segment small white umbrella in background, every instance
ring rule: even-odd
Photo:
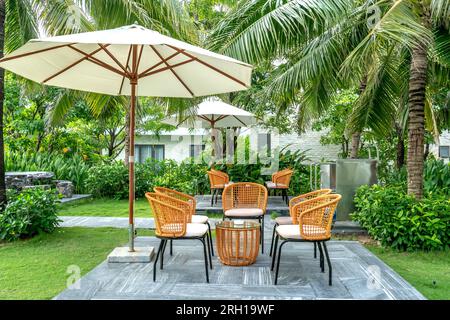
[[[220,55],[161,34],[138,25],[133,25],[114,29],[31,40],[23,46],[0,60],[0,67],[42,84],[110,95],[126,95],[131,97],[130,112],[129,198],[130,251],[134,251],[134,149],[136,96],[171,97],[189,98],[249,89],[250,85],[252,66],[234,59]]]
[[[200,124],[202,128],[211,128],[212,141],[214,144],[216,135],[213,131],[218,128],[248,127],[257,123],[257,120],[254,114],[226,103],[216,97],[206,99],[197,106],[187,111],[183,119],[178,119],[176,115],[163,120],[164,123],[179,127],[192,128],[196,125]],[[213,151],[218,146],[214,145]]]

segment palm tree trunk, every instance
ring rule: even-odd
[[[7,199],[6,196],[5,174],[4,151],[4,146],[3,131],[4,127],[3,120],[4,89],[4,69],[0,67],[0,212],[2,212],[6,204]],[[5,0],[0,0],[0,58],[3,57],[4,48],[5,22]]]
[[[358,153],[360,145],[361,137],[361,131],[357,131],[352,134],[351,150],[350,157],[350,158],[354,159],[358,157]],[[366,75],[360,80],[359,94],[363,93],[367,85],[367,75]]]
[[[352,135],[351,147],[351,151],[350,158],[355,159],[357,158],[359,149],[361,134],[361,133],[359,130],[358,132],[354,132]]]
[[[417,199],[421,199],[423,195],[423,179],[424,157],[424,134],[425,130],[424,123],[424,113],[427,75],[427,46],[423,44],[413,49],[410,69],[409,90],[409,105],[408,128],[408,148],[407,159],[408,181],[408,193],[414,195]]]

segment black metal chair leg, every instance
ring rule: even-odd
[[[272,237],[271,241],[271,245],[270,252],[269,256],[272,256],[274,243],[276,230],[277,224],[278,223],[275,223],[273,229]]]
[[[275,239],[274,249],[272,258],[271,271],[273,271],[276,257],[277,250],[278,248],[278,244],[279,236],[280,235],[276,234]]]
[[[212,207],[214,203],[214,199],[215,189],[212,189],[211,194],[211,205]]]
[[[160,263],[160,267],[161,271],[163,268],[164,258],[165,250],[167,245],[168,239],[167,241],[165,238],[164,243],[162,250]]]
[[[205,236],[206,238],[208,253],[208,257],[210,268],[211,269],[213,269],[212,264],[211,247],[211,242],[209,240],[209,235],[207,232]]]
[[[322,242],[317,242],[317,245],[319,249],[320,259],[319,265],[320,265],[321,270],[322,274],[324,271],[324,257],[322,248],[321,243]]]
[[[332,268],[331,263],[328,252],[325,242],[322,242],[323,247],[329,270],[329,285],[332,286]]]
[[[278,250],[278,255],[276,269],[275,275],[275,279],[274,284],[277,285],[278,276],[280,263],[281,253],[281,252],[283,245],[287,243],[289,241],[283,241],[280,245],[279,249]]]
[[[314,242],[314,257],[316,260],[317,256],[317,244],[318,243]]]
[[[214,256],[214,251],[212,238],[212,234],[211,227],[209,222],[207,222],[208,229],[209,235],[209,240],[211,248],[211,255]]]
[[[173,254],[173,240],[170,240],[170,256],[174,255]]]
[[[208,259],[206,246],[205,239],[203,238],[199,240],[202,242],[204,251],[204,257],[205,267],[206,277],[207,283],[209,283],[209,279],[208,266]]]
[[[163,243],[164,245],[164,241],[165,240],[161,239],[158,249],[155,259],[153,269],[153,281],[157,280],[156,279],[156,267],[158,260],[159,257],[162,251]]]
[[[264,222],[265,218],[264,220],[264,215],[262,216],[261,229],[261,251],[263,255],[264,252]]]

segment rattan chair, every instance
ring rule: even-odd
[[[164,254],[168,240],[190,240],[195,239],[201,241],[203,245],[205,267],[206,277],[206,281],[209,282],[208,264],[212,270],[212,260],[210,246],[210,242],[207,240],[208,236],[208,228],[206,224],[197,224],[189,223],[191,212],[191,206],[187,202],[159,193],[148,193],[144,194],[148,200],[154,216],[155,225],[156,229],[155,233],[157,238],[161,239],[160,243],[154,263],[153,276],[153,281],[156,281],[156,266],[159,259],[160,261],[160,269],[163,269]]]
[[[222,219],[258,219],[261,229],[261,238],[260,236],[262,254],[264,251],[264,216],[266,212],[268,194],[266,188],[262,185],[256,183],[244,182],[239,182],[225,186],[222,196],[222,203],[224,215]]]
[[[289,216],[276,217],[274,225],[272,235],[270,254],[268,255],[272,256],[275,236],[275,230],[278,225],[285,225],[298,224],[296,216],[293,212],[292,208],[298,203],[307,200],[323,195],[329,194],[333,191],[330,189],[320,189],[308,193],[297,196],[293,198],[289,201]],[[316,244],[314,242],[314,258],[316,258],[317,254]]]
[[[280,190],[282,195],[282,199],[288,203],[289,201],[287,191],[289,188],[290,181],[293,174],[293,170],[289,169],[285,169],[272,174],[272,178],[271,181],[266,181],[265,184],[268,189],[270,195],[270,191],[271,191],[274,196],[278,190]]]
[[[211,195],[211,206],[213,206],[215,202],[217,204],[218,197],[221,193],[225,187],[230,181],[228,174],[225,173],[211,168],[211,170],[207,172],[209,179],[210,183]]]
[[[209,221],[208,216],[204,215],[196,215],[196,200],[193,196],[171,189],[163,187],[154,187],[154,192],[164,194],[178,199],[186,202],[191,206],[190,217],[188,223],[194,223],[206,224],[208,227],[209,237],[208,241],[210,241],[211,253],[214,257],[214,250],[213,246],[212,239],[211,227]],[[170,241],[170,254],[172,255],[173,252],[172,241]]]
[[[324,272],[324,253],[327,261],[329,272],[329,285],[332,286],[332,268],[326,245],[326,243],[331,237],[331,231],[333,215],[341,198],[340,194],[328,194],[298,203],[292,209],[298,220],[298,224],[288,225],[280,225],[276,228],[275,249],[272,259],[272,263],[271,270],[273,270],[276,258],[277,260],[274,284],[277,284],[282,247],[289,242],[314,242],[318,244],[320,255],[320,267],[322,272]],[[282,241],[278,248],[278,242],[281,237]]]

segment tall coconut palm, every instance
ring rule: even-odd
[[[255,0],[250,2],[243,2],[220,24],[212,35],[211,46],[225,53],[253,63],[265,60],[282,59],[286,61],[275,73],[264,90],[265,94],[278,95],[283,99],[299,100],[302,106],[299,111],[305,114],[317,114],[326,109],[332,95],[341,87],[356,86],[367,76],[367,84],[355,107],[351,128],[354,133],[367,126],[379,134],[391,129],[399,107],[406,103],[409,111],[408,190],[419,198],[422,196],[423,136],[423,119],[427,76],[427,63],[437,64],[446,73],[449,67],[445,62],[449,52],[442,49],[448,38],[448,26],[450,7],[449,0],[434,1],[392,0],[371,1],[343,0],[330,2],[325,0],[307,1],[294,0],[286,1]],[[368,11],[375,5],[380,14],[370,26],[368,22]],[[435,37],[435,29],[445,30],[447,36]]]

